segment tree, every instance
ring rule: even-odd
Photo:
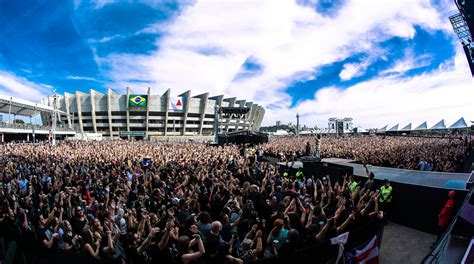
[[[25,122],[23,120],[19,119],[15,119],[13,122],[13,123],[18,124],[24,124]]]

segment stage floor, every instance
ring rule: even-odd
[[[410,170],[375,166],[369,166],[369,168],[375,175],[375,179],[388,179],[395,182],[419,185],[440,188],[459,190],[466,190],[466,184],[469,179],[470,175],[469,173],[458,173],[436,172],[431,172]],[[321,160],[324,162],[347,166],[353,167],[354,171],[354,175],[367,177],[364,166],[361,164],[353,163],[353,160],[342,159],[338,158],[329,158]],[[303,166],[303,162],[296,161],[293,166],[295,169]],[[285,166],[285,162],[278,162],[277,164]]]

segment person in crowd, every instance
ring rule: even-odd
[[[283,243],[287,240],[288,236],[288,230],[284,228],[284,221],[281,219],[276,219],[274,223],[274,226],[269,235],[267,239],[267,244],[273,246],[278,250],[282,247]]]
[[[381,210],[385,212],[386,219],[385,220],[387,224],[388,220],[388,217],[391,211],[391,207],[392,195],[393,189],[388,179],[384,179],[384,185],[380,187],[380,191],[379,189],[380,195],[379,202],[381,209]]]
[[[369,190],[373,191],[374,189],[374,181],[375,175],[371,170],[370,172],[366,164],[363,164],[367,174],[368,180],[365,182],[364,187],[365,190]]]
[[[190,240],[188,236],[183,236],[179,237],[177,244],[179,254],[176,263],[181,263],[185,264],[192,263],[204,255],[206,251],[205,250],[203,243],[199,234],[194,234],[193,236],[193,240]],[[191,248],[197,244],[198,248],[198,252],[194,252]]]
[[[454,203],[455,191],[452,190],[448,192],[448,199],[442,209],[438,216],[438,223],[437,228],[438,226],[437,234],[437,238],[435,244],[440,239],[447,228],[450,222],[453,215],[454,209]]]

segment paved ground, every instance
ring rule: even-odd
[[[382,264],[403,263],[405,264],[418,263],[430,252],[430,248],[436,238],[436,236],[390,222],[384,229],[380,256],[378,261]]]

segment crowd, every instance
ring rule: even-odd
[[[372,174],[367,182],[355,182],[350,174],[334,180],[327,176],[319,180],[311,175],[280,173],[278,167],[259,161],[258,155],[243,151],[237,146],[211,147],[203,143],[180,143],[124,142],[61,142],[55,146],[44,144],[0,144],[0,236],[5,247],[10,249],[17,244],[16,258],[19,254],[26,263],[44,260],[61,252],[80,254],[104,263],[219,263],[248,263],[254,260],[273,257],[283,259],[290,257],[298,249],[311,245],[327,245],[330,239],[344,232],[383,220],[385,214],[380,208],[391,198],[389,182],[380,191],[375,189]],[[290,147],[292,140],[272,141],[265,149],[275,148],[280,144],[284,153],[300,149]],[[325,157],[332,151],[328,139],[323,139],[322,152]]]
[[[463,168],[465,158],[471,150],[471,142],[459,137],[455,138],[450,137],[442,138],[414,137],[372,136],[360,136],[356,137],[323,137],[320,146],[321,158],[327,158],[332,157],[357,160],[370,165],[418,170],[449,172],[460,172]],[[266,144],[261,146],[260,150],[268,155],[276,156],[283,161],[292,160],[298,157],[314,153],[315,137],[274,137]],[[311,146],[311,151],[308,152],[307,146]]]

